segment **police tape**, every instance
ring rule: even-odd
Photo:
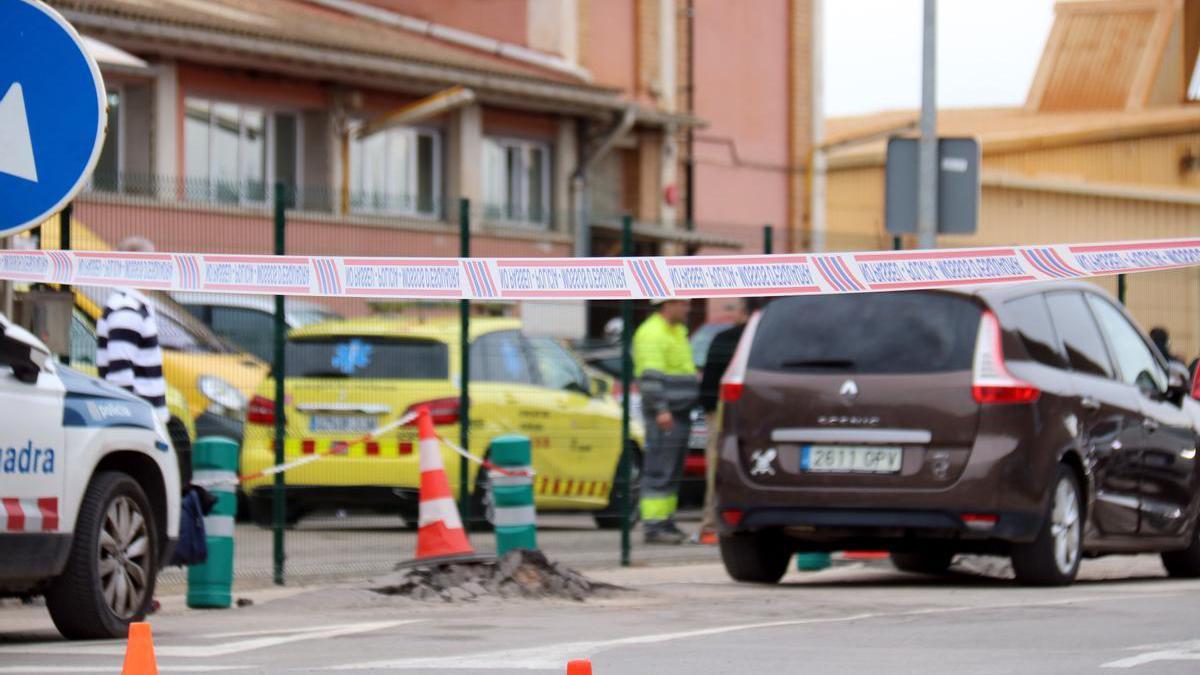
[[[693,298],[732,296],[773,296],[929,289],[981,284],[1072,279],[1200,266],[1200,238],[1119,242],[895,251],[872,251],[761,255],[604,258],[445,258],[228,255],[224,254],[0,250],[0,280],[93,286],[117,286],[155,290],[335,297],[471,300]]]
[[[502,476],[510,478],[522,478],[535,476],[536,472],[529,470],[517,470],[509,469],[496,465],[487,459],[478,457],[442,436],[438,435],[437,437],[439,441],[453,452],[460,456]]]
[[[408,424],[416,419],[417,413],[409,412],[397,419],[373,430],[354,440],[334,442],[327,451],[303,456],[291,461],[276,465],[248,474],[231,476],[227,478],[197,479],[192,481],[192,485],[208,489],[239,484],[286,472],[330,456],[346,454],[352,446],[368,443],[395,429]],[[535,473],[527,471],[514,471],[500,467],[483,458],[478,457],[438,434],[437,439],[453,452],[485,468],[507,477],[532,477]]]
[[[291,461],[269,467],[252,473],[224,478],[193,480],[192,485],[208,489],[221,486],[234,485],[286,472],[329,456],[346,454],[352,446],[367,443],[397,428],[413,422],[418,414],[414,412],[408,412],[395,420],[373,430],[354,440],[334,442],[327,451],[303,456]]]

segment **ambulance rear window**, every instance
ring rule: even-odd
[[[449,377],[449,358],[447,344],[433,340],[346,336],[294,339],[288,344],[285,356],[287,377],[316,378],[392,379],[411,380],[445,379]]]

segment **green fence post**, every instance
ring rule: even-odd
[[[763,226],[763,253],[768,255],[773,253],[773,226],[768,224]]]
[[[285,462],[285,347],[286,341],[285,298],[281,295],[275,295],[273,374],[275,387],[274,442],[274,459],[276,466]],[[285,551],[286,503],[285,478],[283,473],[275,473],[272,490],[273,580],[276,585],[285,585]],[[280,182],[275,184],[274,197],[274,254],[283,256],[286,251],[286,224],[284,184]]]
[[[209,515],[204,518],[208,556],[206,563],[188,566],[187,606],[191,608],[227,608],[231,606],[234,565],[234,526],[237,502],[234,485],[228,482],[237,478],[239,448],[238,443],[231,439],[211,436],[198,439],[193,450],[193,480],[221,482],[211,490],[218,500]]]
[[[1117,274],[1117,293],[1120,304],[1125,305],[1126,303],[1127,283],[1126,274]]]
[[[59,238],[60,250],[65,251],[71,250],[71,222],[73,214],[73,202],[68,202],[58,214]],[[69,349],[60,356],[60,361],[65,365],[70,365],[70,351]],[[61,291],[70,291],[70,286],[66,285],[61,285]]]
[[[631,300],[625,299],[620,301],[622,321],[621,350],[622,413],[621,422],[621,449],[618,469],[621,528],[621,566],[629,566],[631,562],[632,464],[630,449],[630,396],[632,381],[631,347],[633,331],[633,309]],[[627,214],[622,217],[622,256],[629,257],[634,254],[632,230],[632,217]]]
[[[537,549],[536,516],[533,494],[531,444],[528,436],[514,434],[496,437],[490,442],[490,461],[502,469],[522,475],[507,475],[495,470],[489,471],[489,480],[493,501],[493,517],[497,546],[497,555],[501,556],[513,549]]]
[[[460,316],[460,391],[459,412],[460,433],[459,444],[465,450],[469,451],[470,403],[469,392],[470,370],[470,334],[470,300],[462,299],[459,304]],[[470,531],[470,517],[469,464],[466,457],[460,457],[459,470],[459,506],[461,518],[465,531]],[[470,257],[470,200],[462,197],[459,202],[460,254],[463,259]]]

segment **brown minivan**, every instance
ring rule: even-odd
[[[931,291],[783,298],[773,300],[749,323],[722,386],[723,411],[717,485],[721,554],[728,573],[736,580],[773,583],[781,579],[793,552],[885,548],[901,570],[935,574],[946,570],[956,552],[1011,556],[1018,581],[1031,584],[1068,584],[1074,579],[1082,556],[1159,551],[1171,576],[1200,576],[1200,544],[1197,540],[1199,404],[1188,395],[1187,370],[1179,363],[1168,364],[1120,305],[1092,284],[1059,282]]]

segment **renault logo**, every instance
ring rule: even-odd
[[[857,398],[859,391],[858,386],[854,380],[846,380],[841,386],[839,393],[846,398],[853,399]]]

